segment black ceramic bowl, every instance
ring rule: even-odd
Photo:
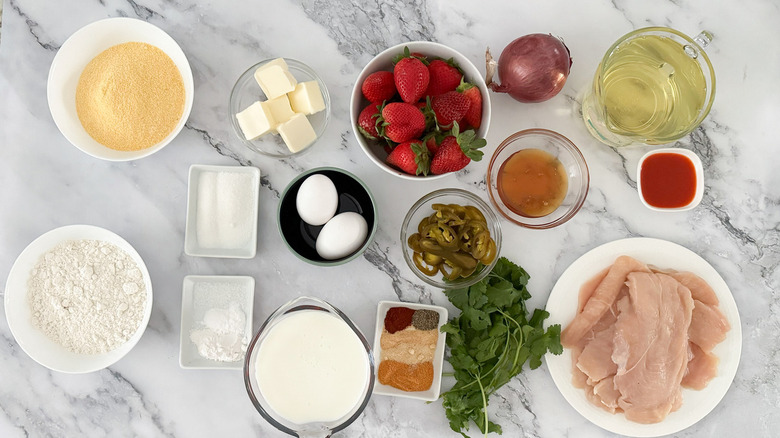
[[[278,209],[277,220],[280,235],[287,246],[297,257],[306,262],[320,266],[336,266],[349,262],[363,253],[373,239],[377,229],[376,206],[372,195],[367,186],[354,175],[342,169],[331,167],[320,167],[303,172],[291,181],[282,194]],[[334,260],[328,260],[319,256],[316,250],[316,239],[323,227],[310,225],[303,221],[297,212],[296,201],[298,190],[308,176],[315,174],[321,174],[331,179],[335,186],[338,193],[338,207],[336,213],[353,212],[360,214],[367,221],[368,231],[365,241],[358,250],[343,258]]]

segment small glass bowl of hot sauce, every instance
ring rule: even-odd
[[[661,211],[683,211],[692,209],[699,204],[703,196],[703,168],[700,158],[690,150],[678,148],[662,148],[647,153],[640,159],[637,169],[637,185],[639,196],[644,205],[652,210]]]

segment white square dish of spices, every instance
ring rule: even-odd
[[[440,306],[390,301],[382,301],[378,303],[376,327],[373,350],[375,362],[377,366],[377,377],[374,389],[375,394],[403,397],[429,401],[434,401],[439,398],[446,334],[439,331],[447,321],[448,314],[447,309]]]

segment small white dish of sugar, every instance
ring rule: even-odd
[[[183,283],[179,362],[181,367],[187,369],[242,369],[247,347],[252,335],[252,320],[255,282],[253,277],[245,276],[211,276],[191,275],[185,277]]]
[[[192,165],[189,170],[187,215],[185,233],[185,254],[193,256],[235,258],[252,258],[256,255],[260,172],[256,167],[200,165]]]

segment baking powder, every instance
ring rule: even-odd
[[[200,324],[202,328],[191,331],[190,338],[197,348],[199,354],[206,359],[223,362],[233,362],[241,360],[244,356],[248,343],[245,335],[246,329],[246,316],[237,302],[231,302],[227,308],[211,308],[206,311]]]

